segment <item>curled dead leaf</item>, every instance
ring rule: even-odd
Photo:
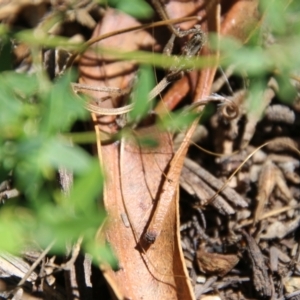
[[[239,261],[239,257],[235,254],[225,254],[211,253],[207,252],[203,249],[200,248],[197,252],[197,261],[199,269],[203,272],[203,273],[213,275],[211,274],[217,275],[222,277],[232,270],[234,267]]]

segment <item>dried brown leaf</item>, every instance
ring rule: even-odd
[[[172,143],[168,133],[160,133],[153,127],[145,128],[134,132],[119,142],[101,145],[100,130],[111,132],[118,130],[113,117],[108,118],[93,115],[96,130],[98,134],[98,152],[106,177],[104,200],[105,206],[109,217],[105,232],[107,239],[111,245],[119,261],[119,270],[115,272],[108,268],[104,274],[112,289],[119,298],[142,299],[193,299],[189,280],[184,265],[184,261],[179,242],[178,217],[177,199],[173,199],[172,205],[168,207],[168,213],[162,224],[161,233],[153,247],[146,251],[140,241],[162,191],[161,187],[166,178],[165,172],[173,155]],[[108,56],[99,56],[90,50],[80,59],[81,83],[97,86],[126,87],[134,75],[136,67],[133,62],[115,62]],[[148,33],[144,31],[132,32],[109,38],[100,42],[101,46],[119,48],[129,51],[147,47],[153,45],[154,41]],[[139,24],[135,20],[124,14],[109,9],[101,23],[96,29],[93,36],[105,33],[109,31],[133,26]],[[138,140],[147,136],[158,143],[158,147],[148,148],[141,145]],[[107,102],[98,104],[107,107],[117,107],[122,99],[115,99],[111,97]],[[92,92],[91,95],[95,98],[103,97],[102,93]],[[175,186],[173,194],[177,198],[177,186]]]
[[[238,255],[232,254],[225,254],[211,253],[207,252],[200,248],[197,252],[197,260],[198,266],[201,271],[206,274],[211,274],[223,277],[224,276],[233,269],[236,264],[238,263],[239,259]]]
[[[121,49],[125,51],[134,51],[140,49],[148,49],[155,46],[155,41],[150,34],[143,30],[135,32],[128,32],[120,35],[107,38],[95,44],[87,51],[83,55],[80,60],[79,71],[80,69],[80,83],[96,87],[108,87],[125,89],[132,84],[138,66],[132,61],[115,61],[108,55],[103,55],[99,54],[99,47],[117,49]],[[141,24],[130,16],[118,11],[112,9],[108,9],[105,14],[102,20],[95,29],[92,36],[94,38],[114,30],[122,29],[139,25]],[[89,91],[88,93],[96,102],[99,107],[108,108],[120,107],[123,97],[106,97],[109,95],[104,92]],[[114,116],[102,116],[97,118],[102,130],[114,134],[117,130],[117,126],[112,122],[117,118]],[[100,99],[104,97],[108,99],[102,103]]]
[[[278,172],[278,168],[269,160],[268,159],[262,168],[261,173],[259,177],[258,188],[258,194],[256,198],[257,202],[257,205],[255,211],[254,217],[254,221],[257,222],[260,218],[263,212],[264,207],[268,200],[274,188],[276,183],[276,179]]]

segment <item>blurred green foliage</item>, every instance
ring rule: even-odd
[[[132,0],[128,1],[118,0],[97,0],[98,3],[104,5],[110,6],[120,10],[134,17],[141,19],[148,19],[153,15],[153,11],[150,5],[144,0]]]
[[[279,86],[276,95],[280,100],[289,103],[294,101],[296,94],[296,89],[291,83],[291,75],[299,74],[300,66],[300,57],[298,53],[300,38],[299,40],[300,28],[300,16],[299,3],[296,1],[270,0],[260,0],[259,5],[261,19],[257,26],[251,31],[247,41],[243,43],[231,37],[223,37],[219,40],[214,34],[210,36],[211,45],[216,48],[219,47],[221,55],[220,58],[220,65],[225,69],[229,66],[234,66],[234,73],[239,76],[246,78],[245,85],[249,92],[248,102],[246,106],[249,113],[255,114],[260,118],[264,112],[260,109],[263,93],[267,87],[269,79],[273,76],[276,80]]]
[[[21,195],[18,199],[9,199],[1,205],[0,214],[0,249],[12,252],[17,252],[31,240],[36,240],[43,248],[55,240],[53,249],[61,253],[65,252],[66,243],[75,242],[80,236],[84,236],[84,246],[99,259],[104,257],[111,263],[116,263],[110,250],[103,245],[97,245],[94,240],[96,232],[103,222],[105,213],[100,201],[103,184],[103,179],[98,160],[64,136],[70,131],[73,124],[79,120],[87,120],[88,114],[84,108],[83,101],[71,91],[70,81],[76,81],[76,74],[70,70],[54,82],[50,82],[44,72],[38,70],[33,74],[20,74],[13,71],[4,71],[0,73],[0,181],[12,180],[12,185],[20,191]],[[74,174],[74,182],[69,194],[62,191],[58,183],[57,174],[60,169],[66,169]],[[0,57],[7,54],[3,46]]]
[[[155,85],[153,70],[150,65],[141,65],[139,72],[138,80],[135,84],[132,94],[132,101],[134,104],[133,110],[129,112],[129,120],[137,122],[137,121],[142,119],[149,111],[153,104],[153,100],[152,102],[148,101],[148,95],[149,93]]]

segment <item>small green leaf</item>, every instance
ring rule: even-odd
[[[146,115],[149,111],[152,104],[152,103],[148,101],[148,95],[151,90],[154,86],[154,76],[153,71],[151,66],[147,65],[142,65],[140,68],[139,73],[138,80],[133,91],[132,96],[134,104],[134,108],[133,109],[129,114],[129,119],[132,120],[137,121],[142,119],[142,117]]]
[[[118,267],[118,263],[117,259],[109,245],[102,245],[92,240],[88,242],[90,243],[86,243],[85,242],[84,247],[86,250],[86,252],[91,254],[93,258],[93,262],[95,265],[99,265],[101,263],[105,262],[110,264],[110,265],[113,269],[117,269]]]
[[[3,78],[2,77],[3,82],[7,87],[8,88],[12,90],[23,99],[27,100],[26,97],[28,97],[32,96],[38,92],[39,85],[38,83],[38,79],[36,75],[31,75],[13,72],[5,72]]]
[[[282,34],[285,32],[286,28],[286,24],[284,20],[284,16],[283,12],[286,11],[286,5],[287,5],[286,1],[278,0],[263,0],[258,2],[261,8],[264,13],[264,20],[268,25],[269,29],[270,29],[274,32],[272,33]],[[298,2],[296,1],[291,1],[294,2]]]
[[[89,241],[93,240],[96,234],[96,232],[104,220],[104,211],[98,208],[97,207],[95,202],[93,209],[88,209],[85,214],[77,213],[70,205],[69,207],[65,206],[55,205],[50,203],[44,204],[41,202],[38,212],[37,219],[37,226],[33,232],[34,236],[41,244],[45,246],[55,239],[56,241],[55,250],[58,251],[63,252],[67,241],[75,241],[79,236],[83,236]],[[90,196],[87,190],[85,197],[80,201],[85,201]]]
[[[131,0],[129,1],[118,1],[116,7],[120,10],[136,18],[144,19],[148,19],[152,17],[153,13],[154,13],[150,5],[146,2],[142,0]]]
[[[144,0],[132,0],[128,1],[116,0],[98,0],[97,2],[100,4],[107,5],[107,4],[112,7],[116,8],[136,18],[144,19],[147,18],[151,18],[154,13],[150,5]]]
[[[89,212],[95,209],[95,204],[98,199],[101,195],[104,180],[101,172],[99,163],[96,159],[90,165],[89,169],[82,173],[77,177],[73,188],[69,197],[70,201],[77,211],[85,212]]]
[[[29,210],[19,207],[18,208],[12,207],[1,207],[0,216],[0,247],[1,251],[7,251],[11,253],[16,253],[21,250],[24,245],[26,240],[30,237],[30,232],[33,228],[35,223],[33,215],[31,214]]]
[[[5,77],[12,74],[9,72],[5,72],[0,75],[0,119],[1,133],[7,133],[12,126],[17,125],[21,125],[18,121],[22,114],[22,103],[16,97],[14,90],[14,85],[16,85],[15,81],[13,86],[5,82]]]
[[[76,173],[81,172],[85,172],[90,166],[92,161],[86,152],[77,146],[73,146],[68,143],[62,139],[55,138],[46,140],[44,144],[41,146],[39,156],[36,158],[41,165],[42,166],[50,166],[56,169],[63,167],[67,169],[71,170]]]
[[[9,31],[9,28],[7,24],[0,24],[0,36],[2,36],[2,37],[6,35]]]
[[[41,123],[41,129],[49,134],[51,132],[55,133],[64,131],[69,130],[71,126],[76,119],[82,119],[86,118],[88,114],[84,108],[83,104],[83,100],[78,97],[72,92],[71,88],[70,83],[75,77],[75,73],[67,73],[59,79],[54,85],[49,94],[45,98],[44,102],[43,113]]]
[[[279,86],[278,92],[277,94],[281,100],[287,104],[288,104],[292,105],[297,94],[297,92],[295,88],[296,87],[292,85],[289,78],[285,76],[276,76],[276,79]],[[284,74],[286,73],[281,73]]]
[[[253,116],[259,120],[262,117],[264,108],[263,98],[263,94],[266,88],[267,84],[262,78],[259,80],[252,80],[251,84],[250,85],[248,98],[246,102],[246,107],[247,111],[250,116]]]
[[[249,46],[249,47],[245,46],[235,51],[228,51],[224,57],[222,64],[226,66],[234,64],[236,68],[234,69],[241,73],[246,72],[252,75],[259,75],[263,73],[270,72],[274,67],[274,62],[270,56],[260,47],[253,47]]]
[[[167,114],[160,120],[159,125],[164,130],[175,132],[177,132],[185,129],[190,126],[193,121],[199,116],[197,113],[191,112],[182,111],[176,112],[170,112]]]
[[[22,41],[32,46],[41,46],[47,48],[53,48],[57,47],[65,50],[80,51],[84,48],[82,48],[83,44],[74,43],[70,43],[68,38],[64,37],[51,35],[47,34],[46,33],[41,31],[37,32],[33,30],[23,30],[15,34],[15,38],[18,40]]]

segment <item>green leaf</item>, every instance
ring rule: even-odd
[[[281,100],[287,104],[292,105],[296,96],[297,96],[297,92],[295,88],[296,87],[292,85],[289,78],[285,76],[276,76],[276,80],[279,86],[278,92],[277,94]]]
[[[267,84],[262,78],[259,80],[252,80],[252,81],[249,88],[249,93],[248,98],[246,102],[246,109],[249,116],[253,116],[259,120],[262,117],[265,106],[263,102],[263,96],[265,89],[266,91]]]
[[[269,29],[271,29],[273,33],[282,34],[286,31],[286,23],[284,19],[284,14],[282,13],[286,11],[286,8],[287,2],[282,0],[261,0],[263,1],[259,1],[259,6],[260,4],[261,9],[264,13],[264,22],[268,24]]]
[[[106,262],[110,264],[110,265],[113,269],[117,269],[118,267],[118,263],[117,259],[109,245],[102,245],[98,243],[95,241],[91,241],[88,243],[84,243],[84,249],[85,247],[87,253],[91,254],[93,257],[93,263],[98,266],[101,263]]]
[[[4,36],[8,34],[6,33],[9,33],[9,28],[7,24],[0,24],[0,36]]]
[[[98,0],[97,2],[100,4],[107,5],[107,4],[112,7],[116,8],[136,18],[144,19],[147,18],[151,18],[154,13],[151,7],[146,1],[142,0],[132,0],[128,1],[116,0]]]
[[[117,1],[117,3],[116,8],[136,18],[144,19],[148,19],[152,17],[154,13],[150,5],[146,2],[142,0],[132,0],[128,1]]]
[[[143,65],[140,67],[138,79],[133,92],[133,96],[134,107],[132,111],[130,111],[129,115],[129,119],[132,120],[137,121],[139,120],[148,113],[152,104],[148,100],[148,95],[151,90],[154,86],[154,76],[152,68],[150,65]]]
[[[50,166],[56,169],[63,167],[76,173],[85,172],[90,166],[92,161],[86,152],[77,146],[72,146],[66,141],[62,139],[56,138],[45,140],[45,142],[41,146],[37,159],[37,160],[41,166],[49,167]]]
[[[37,32],[33,30],[23,30],[15,34],[15,38],[20,41],[22,41],[32,46],[41,46],[47,48],[54,48],[56,47],[61,48],[65,50],[76,51],[81,51],[83,48],[83,44],[74,43],[70,43],[68,38],[59,36],[55,36],[47,34],[46,32],[40,31]]]
[[[15,93],[24,99],[33,95],[37,93],[39,88],[39,84],[38,83],[39,79],[37,78],[36,74],[32,75],[19,73],[14,72],[5,72],[1,80],[6,85],[8,89],[11,89]]]
[[[6,75],[10,76],[10,72],[5,72],[0,75],[0,119],[1,133],[4,137],[16,128],[13,127],[21,125],[18,121],[22,114],[22,103],[17,99],[15,94],[13,85],[10,85],[5,82]],[[16,81],[14,84],[16,85]]]
[[[170,112],[163,117],[159,122],[159,127],[163,129],[168,131],[177,132],[185,129],[189,127],[194,120],[199,116],[197,113],[184,111],[178,111],[174,112]]]
[[[1,251],[7,251],[11,253],[16,253],[20,251],[24,245],[26,241],[30,238],[30,232],[34,227],[35,222],[33,216],[29,210],[19,207],[17,208],[13,207],[2,207],[0,213],[0,247]]]
[[[75,241],[80,236],[86,236],[90,239],[95,236],[98,228],[104,220],[104,214],[95,207],[93,211],[89,211],[90,215],[85,214],[83,217],[77,214],[71,209],[62,209],[62,207],[49,204],[47,205],[42,205],[38,211],[38,225],[33,234],[36,239],[44,246],[48,245],[52,240],[56,240],[55,250],[61,252],[65,251],[66,241]]]
[[[76,119],[85,119],[88,115],[83,105],[83,100],[74,94],[71,89],[70,83],[75,77],[75,73],[67,73],[59,79],[54,85],[49,94],[45,97],[41,123],[41,129],[49,134],[51,132],[56,133],[69,130],[71,126]]]
[[[95,205],[96,201],[100,196],[102,191],[104,179],[100,169],[99,160],[95,159],[86,172],[80,174],[76,179],[74,186],[71,191],[69,198],[70,200],[76,211],[80,211],[88,214],[95,209]]]
[[[272,71],[274,67],[274,62],[271,56],[259,46],[245,46],[241,48],[234,50],[227,49],[222,61],[222,65],[227,66],[234,65],[236,70],[240,73],[246,72],[252,75],[260,75],[260,74]]]

